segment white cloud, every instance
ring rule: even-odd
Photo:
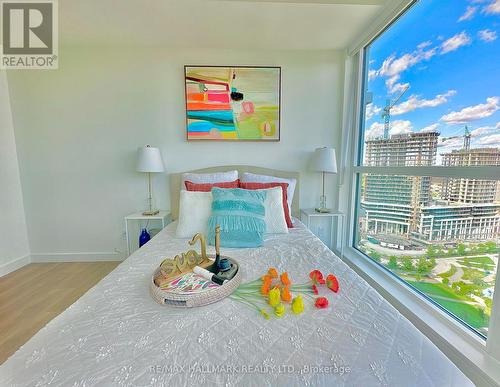
[[[390,133],[392,135],[397,134],[408,133],[412,132],[413,127],[412,126],[411,122],[407,120],[397,120],[393,121],[391,126]]]
[[[497,39],[497,35],[496,31],[486,29],[484,30],[480,30],[478,33],[478,37],[482,40],[486,42],[491,42]]]
[[[476,144],[481,145],[491,145],[500,146],[500,134],[492,134],[494,135],[485,136],[479,139],[476,143]]]
[[[406,133],[412,132],[412,125],[410,121],[406,120],[396,120],[391,123],[390,131],[390,135]],[[366,132],[365,135],[366,138],[373,138],[382,137],[384,132],[384,124],[378,122],[374,122]]]
[[[445,54],[454,51],[463,46],[468,45],[473,41],[471,39],[464,30],[461,33],[457,34],[446,40],[441,44],[441,50],[440,54]]]
[[[499,97],[490,97],[486,99],[486,103],[467,107],[457,112],[452,112],[441,117],[441,120],[449,124],[461,124],[491,116],[495,112],[500,109],[499,103],[500,99]]]
[[[441,125],[438,123],[434,123],[421,129],[421,132],[433,132],[437,130],[437,128]]]
[[[391,112],[392,115],[399,115],[407,113],[415,110],[419,108],[431,107],[435,107],[443,104],[448,102],[448,98],[456,94],[456,90],[450,90],[444,94],[437,95],[434,99],[419,99],[418,96],[412,95],[405,101],[398,105],[394,106]]]
[[[474,137],[479,137],[492,131],[496,130],[500,130],[500,122],[499,122],[494,126],[485,126],[477,128],[471,131],[471,136]]]
[[[399,57],[394,54],[390,55],[387,59],[386,58],[379,69],[370,71],[369,75],[372,79],[378,76],[382,76],[387,78],[386,85],[390,93],[395,93],[402,90],[407,84],[398,83],[401,76],[401,73],[414,66],[420,62],[429,59],[436,54],[436,47],[428,50],[423,50],[431,44],[431,42],[424,42],[418,45],[418,49],[411,53],[407,53]]]
[[[471,6],[467,6],[465,13],[458,19],[458,22],[460,22],[472,19],[477,10],[477,7]]]
[[[371,69],[368,74],[370,81],[380,76],[386,78],[386,86],[389,93],[394,94],[402,91],[409,83],[400,83],[401,74],[410,68],[424,61],[428,61],[439,52],[442,55],[457,50],[459,47],[470,44],[472,40],[467,33],[464,31],[446,40],[439,45],[435,47],[430,48],[432,41],[424,41],[417,45],[417,49],[410,53],[406,53],[398,57],[396,54],[392,54],[384,60],[379,69]],[[445,38],[439,37],[439,41]]]
[[[431,45],[432,45],[432,41],[428,40],[429,41],[425,41],[419,44],[417,47],[419,50],[422,50],[427,47]]]
[[[368,120],[372,118],[372,117],[381,113],[382,110],[383,109],[371,103],[366,105],[366,115],[365,113],[366,120]]]
[[[401,93],[407,88],[409,88],[410,84],[408,83],[396,83],[395,84],[396,80],[394,77],[387,80],[386,81],[386,86],[391,94]]]
[[[489,14],[500,14],[500,0],[492,0],[490,4],[483,9],[483,12]]]

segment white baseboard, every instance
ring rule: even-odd
[[[125,259],[123,255],[119,253],[115,252],[91,252],[83,253],[77,252],[79,253],[39,253],[31,254],[31,262],[35,263],[52,262],[89,262],[112,261],[122,261]]]
[[[19,257],[7,263],[0,265],[0,277],[1,277],[21,268],[26,265],[27,265],[31,262],[30,255],[26,255],[26,256]]]

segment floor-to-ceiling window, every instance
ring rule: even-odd
[[[357,197],[354,224],[354,247],[414,288],[483,337],[488,335],[498,265],[500,242],[500,79],[500,0],[479,1],[461,0],[445,1],[419,0],[364,48],[363,55],[362,113],[356,170]]]

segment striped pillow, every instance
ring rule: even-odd
[[[212,214],[208,221],[208,240],[211,245],[215,245],[215,229],[216,225],[220,225],[220,243],[221,247],[231,247],[238,248],[263,246],[263,237],[266,230],[264,201],[266,197],[266,192],[252,190],[212,188]]]

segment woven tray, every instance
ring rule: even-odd
[[[206,305],[222,300],[231,294],[241,283],[241,270],[237,261],[227,256],[220,256],[229,259],[231,262],[238,264],[238,270],[233,278],[226,283],[216,288],[206,290],[200,293],[186,294],[180,294],[161,289],[153,282],[160,269],[158,267],[153,274],[150,284],[150,292],[153,298],[159,303],[163,305],[188,308]],[[216,258],[213,256],[208,256],[211,258]]]

